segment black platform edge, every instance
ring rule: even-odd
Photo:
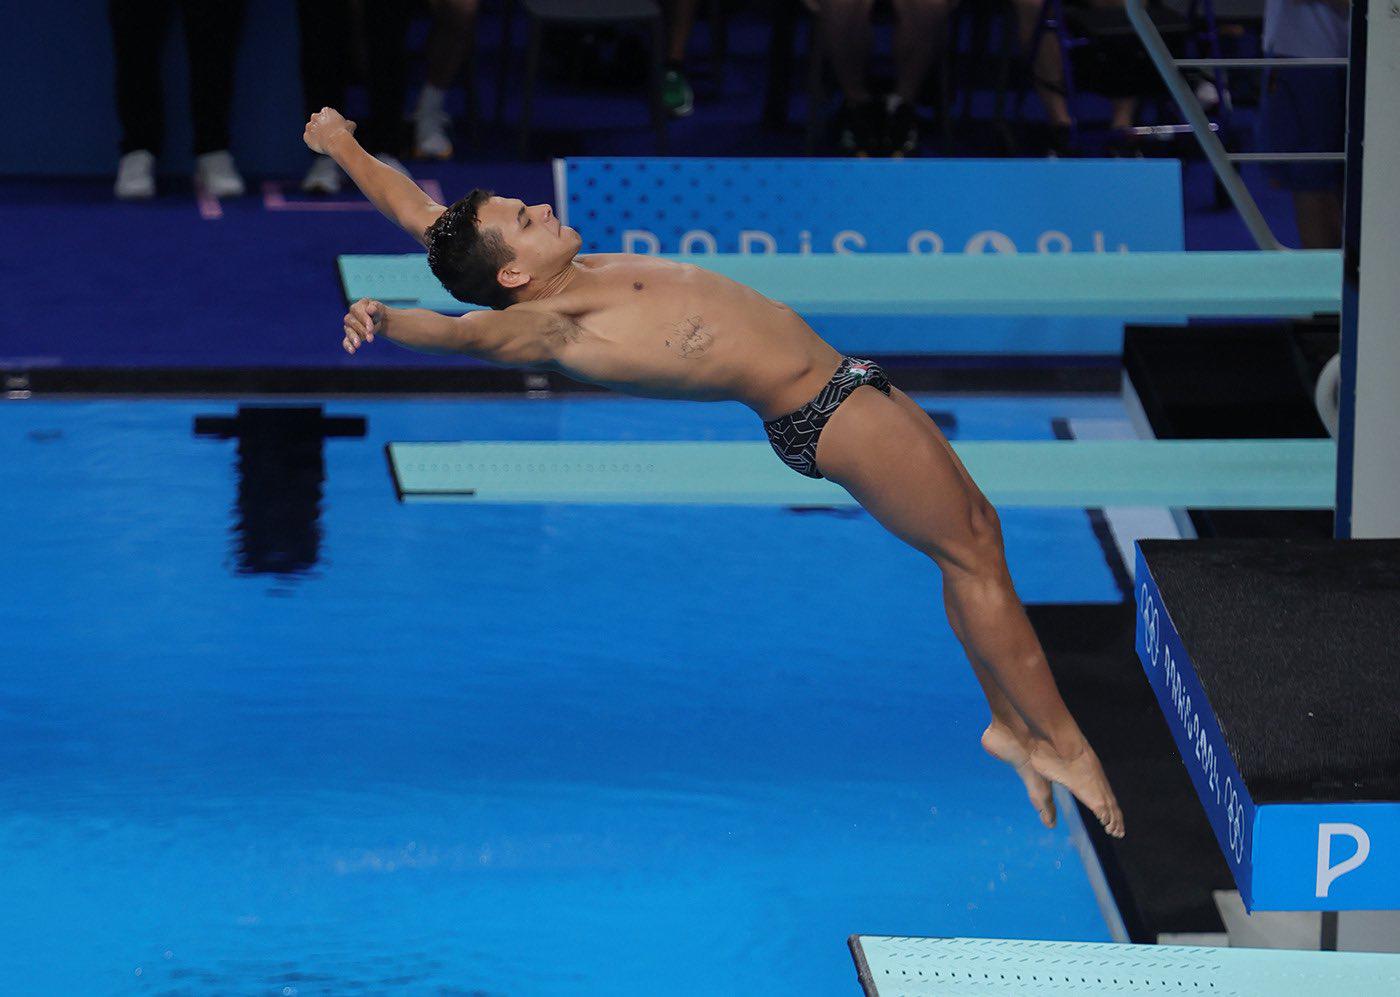
[[[1256,804],[1390,802],[1400,798],[1400,671],[1394,667],[1393,620],[1400,608],[1400,539],[1227,538],[1191,540],[1141,540],[1140,547],[1167,614],[1182,643],[1250,796]]]
[[[0,393],[9,398],[43,395],[277,395],[520,394],[543,392],[551,394],[612,393],[607,389],[582,383],[555,372],[458,365],[392,368],[176,367],[81,367],[0,365]],[[1116,358],[1026,358],[1010,364],[1007,357],[939,357],[935,362],[926,356],[873,354],[868,357],[885,366],[901,387],[910,391],[1017,394],[1110,393],[1118,391],[1121,371]]]
[[[860,941],[860,935],[848,935],[847,943],[855,964],[859,982],[866,997],[878,997],[878,985],[874,979]]]
[[[1338,349],[1339,334],[1336,316],[1280,322],[1199,322],[1186,328],[1151,325],[1128,325],[1125,330],[1123,365],[1157,439],[1272,438],[1325,438],[1327,433],[1316,413],[1312,390],[1321,368]],[[1329,510],[1227,510],[1191,509],[1187,513],[1199,537],[1332,537],[1333,513]]]
[[[383,450],[397,501],[401,504],[405,502],[405,494],[392,453],[392,444],[385,444]]]
[[[1122,840],[1108,838],[1091,812],[1079,805],[1080,816],[1131,942],[1152,945],[1162,933],[1219,933],[1225,931],[1211,891],[1234,889],[1234,883],[1150,685],[1133,650],[1137,611],[1131,601],[1118,604],[1029,605],[1026,612],[1044,649],[1063,698],[1101,760],[1125,814],[1127,833]]]
[[[1123,601],[1132,601],[1134,590],[1133,580],[1118,551],[1108,520],[1102,508],[1091,508],[1085,510],[1093,533]],[[1052,431],[1056,440],[1075,440],[1068,418],[1056,417],[1051,420]]]

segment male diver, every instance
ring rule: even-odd
[[[732,280],[693,265],[635,254],[579,254],[580,235],[557,219],[549,207],[476,190],[447,207],[434,202],[411,180],[367,154],[354,139],[354,124],[328,107],[310,117],[303,136],[311,151],[332,156],[378,209],[426,247],[433,275],[459,300],[490,307],[458,317],[361,299],[345,315],[343,348],[352,355],[379,336],[420,352],[469,355],[508,366],[554,371],[633,396],[742,403],[757,413],[779,458],[798,473],[839,483],[886,529],[931,559],[941,570],[946,613],[986,696],[993,717],[980,742],[991,755],[1016,769],[1044,825],[1056,824],[1051,782],[1064,784],[1116,838],[1124,834],[1124,819],[1099,761],[1063,702],[1009,575],[998,517],[933,421],[872,362],[843,356],[819,337],[792,309]]]

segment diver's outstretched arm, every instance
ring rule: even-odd
[[[324,108],[309,118],[303,137],[306,144],[314,152],[331,156],[382,214],[400,226],[418,241],[426,245],[424,232],[446,208],[433,201],[414,181],[367,153],[354,138],[355,122],[347,121],[336,109]]]
[[[568,340],[571,326],[569,320],[537,304],[520,303],[503,310],[482,309],[454,317],[423,309],[390,308],[373,299],[362,298],[352,305],[344,318],[342,346],[351,356],[380,335],[402,346],[420,352],[436,354],[464,354],[511,367],[547,366],[554,363],[560,344]]]

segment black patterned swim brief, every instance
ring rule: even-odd
[[[844,356],[840,366],[827,384],[814,399],[796,411],[764,423],[768,438],[778,456],[791,468],[808,477],[817,478],[824,477],[817,468],[815,458],[819,438],[824,426],[842,402],[860,385],[871,385],[889,396],[891,385],[883,369],[873,362]]]

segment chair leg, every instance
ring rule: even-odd
[[[773,13],[768,53],[768,72],[762,121],[765,126],[772,129],[779,129],[787,126],[791,93],[796,28],[799,0],[779,0]]]
[[[1000,23],[999,46],[996,80],[994,95],[993,124],[994,128],[1004,128],[1006,104],[1010,78],[1010,53],[1016,41],[1019,28],[1014,8],[1007,7]],[[991,31],[984,28],[982,52],[989,50]]]
[[[825,66],[825,50],[820,20],[814,17],[810,21],[809,34],[808,77],[808,117],[806,139],[806,153],[811,156],[815,153],[820,132],[825,101],[823,82],[823,74]]]
[[[1041,8],[1025,54],[1028,77],[1033,81],[1037,73],[1036,64],[1041,41],[1047,29],[1046,22],[1048,17],[1051,16],[1052,0],[1042,0]],[[1024,83],[1016,93],[1013,108],[1013,119],[1016,125],[1020,125],[1024,115],[1024,106],[1028,88]],[[1062,49],[1062,59],[1064,54]]]
[[[1065,20],[1062,0],[1048,0],[1055,12],[1057,36],[1060,44],[1064,96],[1067,107],[1073,108],[1075,100],[1075,86],[1071,54],[1071,40]],[[1077,117],[1073,129],[1077,133]]]
[[[710,0],[710,41],[711,75],[717,92],[723,95],[724,66],[728,43],[727,26],[722,0]]]
[[[468,31],[467,50],[470,63],[470,71],[466,74],[465,87],[466,108],[468,117],[468,138],[474,150],[480,150],[480,106],[477,68],[480,63],[480,54],[478,44],[478,17],[473,17]]]
[[[1014,21],[1007,20],[1003,29],[1000,52],[998,58],[993,127],[994,133],[1001,138],[1004,155],[1016,155],[1018,147],[1012,130],[1007,122],[1005,113],[1006,99],[1010,86],[1010,76],[1012,61],[1012,46],[1015,30]],[[1020,112],[1018,103],[1017,119],[1019,122]]]
[[[939,116],[941,137],[945,154],[952,148],[953,139],[952,122],[952,70],[950,54],[945,51],[939,69]],[[956,42],[950,41],[950,45]]]
[[[504,108],[506,87],[508,80],[508,68],[511,56],[512,26],[514,7],[513,0],[504,0],[501,13],[502,21],[502,38],[498,55],[499,59],[494,123],[498,127],[502,124]]]
[[[532,116],[533,91],[535,87],[542,41],[542,26],[540,20],[532,16],[529,23],[528,34],[526,68],[522,109],[522,116],[519,139],[519,157],[522,161],[528,157],[528,145]]]
[[[648,101],[656,137],[657,154],[664,154],[667,146],[667,115],[662,98],[662,66],[665,50],[665,34],[662,19],[658,17],[652,19],[652,44]]]

